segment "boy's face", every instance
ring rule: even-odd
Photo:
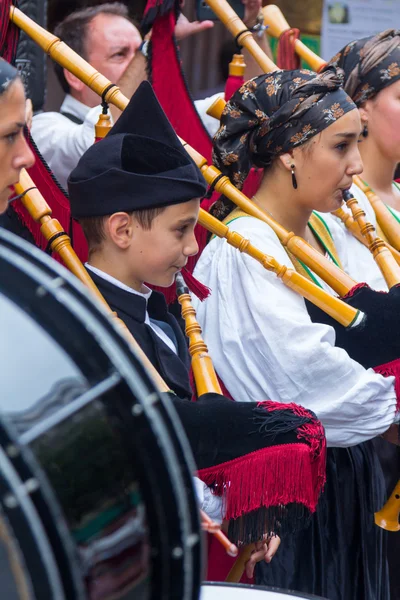
[[[134,225],[134,233],[129,252],[132,262],[132,266],[135,272],[131,274],[144,282],[163,287],[168,287],[174,282],[176,273],[185,266],[189,257],[198,253],[198,245],[194,234],[194,230],[198,217],[200,202],[197,198],[183,203],[166,207],[153,221],[150,230],[144,230],[135,220]]]

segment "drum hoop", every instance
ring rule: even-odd
[[[3,449],[0,446],[0,470],[2,474],[2,480],[3,484],[10,488],[10,501],[12,498],[12,503],[9,507],[3,497],[2,500],[2,510],[12,524],[16,517],[21,518],[21,513],[28,523],[28,527],[35,544],[43,566],[46,572],[49,589],[52,598],[56,598],[61,600],[65,597],[58,568],[53,556],[50,543],[45,530],[29,495],[26,491],[24,482],[19,477]],[[31,579],[34,588],[36,583]]]
[[[279,587],[263,586],[250,584],[230,583],[222,582],[204,581],[201,587],[210,587],[233,588],[254,589],[264,591],[270,591],[283,596],[298,598],[303,598],[309,600],[328,600],[322,597],[311,594],[307,594],[294,590],[278,588]]]

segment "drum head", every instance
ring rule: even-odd
[[[13,570],[7,571],[17,589],[25,589],[26,598],[41,600],[45,598],[106,600],[193,599],[198,597],[201,575],[201,542],[198,511],[192,480],[194,467],[188,443],[173,407],[158,394],[142,365],[83,287],[63,268],[37,249],[0,229],[0,313],[1,317],[0,366],[2,384],[0,432],[0,530],[2,514],[9,541],[4,557],[12,555],[25,579],[21,587]]]
[[[238,584],[216,583],[208,582],[202,585],[201,591],[200,600],[302,600],[306,599],[323,600],[328,600],[317,596],[304,594],[276,588]]]

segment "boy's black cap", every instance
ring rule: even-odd
[[[81,158],[76,168],[71,172],[68,182],[71,210],[73,218],[103,216],[120,211],[144,210],[176,204],[204,196],[206,189],[206,184],[199,170],[182,146],[148,82],[143,82],[106,138],[90,147]]]

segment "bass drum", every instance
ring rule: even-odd
[[[0,407],[0,565],[1,597],[10,600],[126,600],[195,599],[199,596],[202,559],[199,514],[191,475],[195,469],[188,443],[172,405],[160,397],[142,365],[83,286],[61,266],[40,251],[0,228],[0,360],[1,382]]]
[[[203,584],[201,591],[200,600],[303,600],[307,599],[322,600],[327,600],[318,596],[310,595],[274,588],[241,584],[211,583],[212,582]]]

